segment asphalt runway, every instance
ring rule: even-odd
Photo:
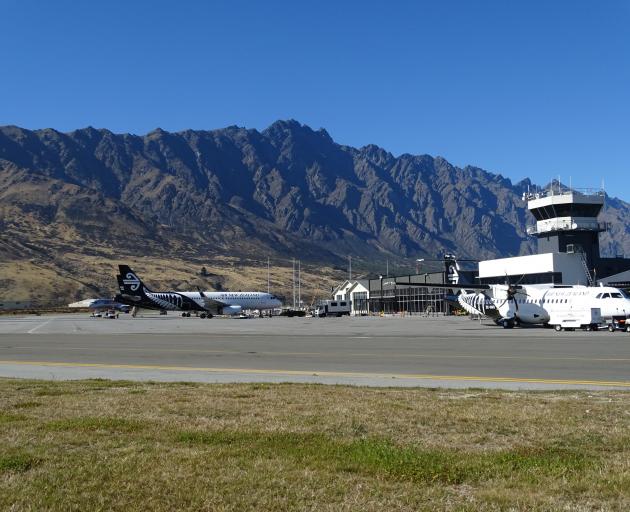
[[[232,382],[308,382],[381,386],[473,387],[523,389],[630,389],[630,334],[619,332],[557,332],[542,328],[502,329],[490,323],[459,317],[400,317],[231,319],[225,318],[202,319],[155,315],[138,318],[122,315],[119,319],[91,318],[86,314],[50,316],[0,316],[0,376],[10,377],[56,379],[98,378],[166,381]]]

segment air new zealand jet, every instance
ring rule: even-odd
[[[190,316],[191,312],[196,312],[202,318],[211,317],[215,314],[235,315],[240,313],[244,309],[256,309],[260,310],[277,308],[281,306],[281,301],[272,294],[259,292],[210,292],[196,291],[176,292],[172,291],[164,292],[154,292],[148,289],[133,270],[128,265],[119,265],[119,273],[117,277],[120,292],[114,300],[134,307],[136,312],[140,308],[165,311],[169,310],[182,311],[182,316]]]

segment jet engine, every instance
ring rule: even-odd
[[[225,315],[236,315],[241,313],[243,308],[239,305],[232,305],[230,306],[224,306],[222,309],[221,313]]]

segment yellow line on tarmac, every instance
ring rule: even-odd
[[[0,360],[0,365],[50,366],[55,367],[117,369],[171,371],[217,373],[254,374],[288,376],[375,378],[391,379],[477,381],[515,383],[555,384],[566,385],[591,385],[630,388],[630,381],[608,381],[564,379],[522,378],[508,377],[464,376],[417,374],[374,373],[355,372],[292,370],[264,369],[222,368],[175,366],[90,363],[35,361],[22,361]]]
[[[456,359],[478,359],[487,360],[491,359],[508,360],[559,361],[616,362],[630,362],[630,358],[600,358],[578,357],[530,356],[526,355],[520,356],[485,355],[449,354],[399,353],[382,353],[351,352],[341,354],[349,357],[371,357],[382,358],[386,356],[390,358],[418,359],[427,358],[437,359],[441,358]],[[247,352],[243,350],[230,350],[186,348],[182,349],[176,348],[162,348],[150,347],[151,352],[207,354],[232,355],[283,356],[318,356],[330,358],[337,358],[340,354],[328,352],[269,351],[257,351]],[[89,347],[73,346],[63,346],[58,348],[59,351],[67,350],[86,351],[90,350],[97,351],[110,351],[112,347],[105,347],[93,346]],[[137,352],[147,352],[148,348],[144,347],[128,347],[117,347],[118,351]],[[42,349],[37,345],[11,345],[11,349]],[[47,348],[56,349],[52,346]]]

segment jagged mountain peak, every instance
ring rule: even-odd
[[[171,132],[158,128],[141,137],[88,127],[64,134],[53,130],[32,131],[12,126],[0,127],[0,222],[16,215],[28,216],[33,226],[39,222],[76,232],[85,244],[102,235],[114,245],[125,246],[130,240],[120,225],[108,226],[108,215],[121,215],[152,247],[192,242],[193,252],[228,250],[254,254],[265,252],[302,255],[317,260],[338,261],[348,253],[373,259],[385,254],[401,260],[416,255],[438,256],[445,251],[475,258],[512,255],[534,250],[534,240],[526,236],[525,225],[531,220],[520,195],[530,180],[512,184],[510,180],[474,166],[458,167],[439,156],[403,154],[397,157],[373,143],[357,149],[337,144],[324,129],[315,130],[295,120],[278,120],[262,131],[235,126],[210,131],[194,130]],[[615,253],[630,252],[630,236],[622,228],[603,242]],[[615,203],[617,217],[628,218],[625,202]],[[76,214],[78,205],[86,212],[85,219]],[[172,230],[164,240],[162,226]],[[107,208],[105,215],[100,215],[96,207]],[[77,203],[77,194],[84,198]]]

